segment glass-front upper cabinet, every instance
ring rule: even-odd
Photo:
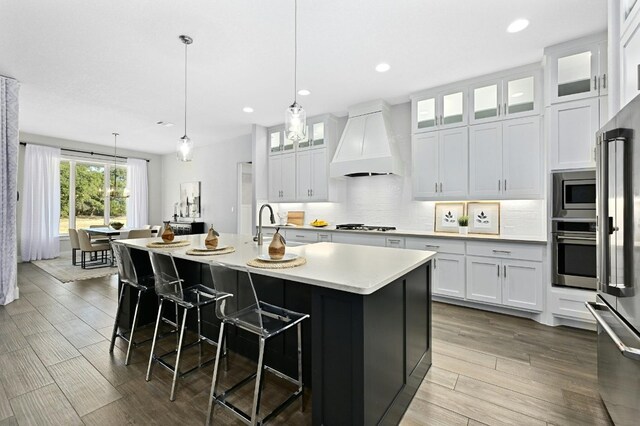
[[[546,55],[548,66],[547,82],[548,86],[548,99],[551,104],[561,102],[570,101],[607,94],[608,85],[607,76],[607,50],[606,41],[602,40],[590,42],[586,42],[578,45],[572,44],[565,46],[555,46],[546,51]]]
[[[307,138],[303,141],[298,142],[298,148],[301,149],[324,146],[325,142],[324,134],[325,126],[324,120],[319,122],[309,123],[307,131]]]
[[[412,98],[413,124],[413,129],[414,133],[440,129],[444,128],[461,126],[467,124],[466,103],[466,90],[449,90],[434,94],[414,97]]]
[[[269,139],[270,153],[278,153],[282,151],[282,132],[278,130],[277,131],[273,131],[269,132]]]
[[[540,86],[541,76],[541,68],[537,68],[504,76],[491,83],[479,83],[471,88],[471,106],[470,120],[472,124],[540,114],[542,90]]]

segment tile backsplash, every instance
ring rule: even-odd
[[[285,212],[289,210],[304,210],[306,224],[317,218],[327,220],[330,224],[351,223],[363,223],[369,225],[394,226],[402,230],[412,230],[433,231],[434,225],[435,201],[416,201],[412,199],[410,179],[389,175],[379,176],[348,178],[346,196],[346,201],[338,203],[281,203],[272,204],[275,211]],[[546,233],[546,205],[544,200],[509,200],[500,202],[501,206],[500,234],[506,236],[544,237]]]

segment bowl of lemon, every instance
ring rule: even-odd
[[[310,222],[310,225],[314,227],[325,227],[329,225],[329,223],[323,220],[321,220],[315,219],[314,221]]]

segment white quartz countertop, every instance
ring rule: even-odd
[[[230,254],[210,256],[187,256],[186,251],[191,248],[204,248],[205,233],[199,235],[177,236],[175,240],[187,240],[192,244],[187,247],[154,249],[146,247],[147,242],[160,241],[160,238],[128,239],[116,241],[133,248],[149,251],[169,252],[175,257],[202,263],[222,263],[232,268],[247,268],[253,273],[364,295],[371,294],[428,261],[437,254],[431,251],[364,246],[324,242],[294,247],[287,247],[287,253],[294,253],[305,257],[307,261],[305,265],[283,269],[266,269],[249,267],[245,264],[259,255],[268,253],[268,243],[260,247],[252,240],[252,236],[231,234],[221,234],[219,238],[219,246],[233,246],[236,251]]]
[[[310,230],[318,232],[330,232],[349,233],[396,236],[422,237],[437,238],[444,238],[468,240],[511,242],[546,244],[547,242],[546,238],[533,236],[509,236],[481,234],[471,234],[463,235],[456,233],[427,231],[425,230],[404,230],[382,231],[368,231],[336,229],[334,225],[330,225],[325,227],[314,227],[309,225],[297,226],[286,225],[288,226],[270,225],[263,225],[263,228],[274,228],[278,227],[282,229]]]

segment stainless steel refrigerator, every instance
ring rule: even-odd
[[[615,425],[638,425],[640,421],[640,96],[634,99],[598,132],[596,142],[597,176],[597,284],[598,294],[595,303],[588,302],[587,307],[596,319],[598,326],[598,382],[600,394]]]

